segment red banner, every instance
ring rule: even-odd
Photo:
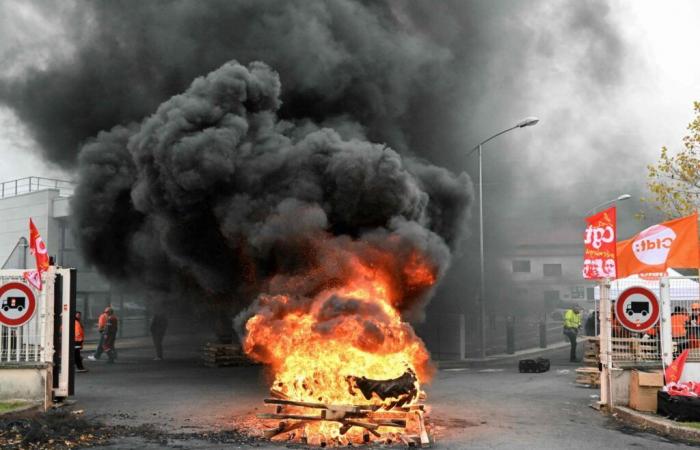
[[[618,273],[621,278],[635,274],[651,272],[665,272],[667,268],[698,268],[700,264],[699,256],[700,248],[698,237],[698,213],[666,222],[649,227],[630,239],[618,242],[617,247]]]
[[[613,206],[601,212],[586,218],[587,227],[584,233],[584,258],[583,277],[586,279],[617,278],[616,233],[616,208]]]
[[[29,221],[30,235],[29,246],[32,254],[35,256],[36,264],[36,270],[24,272],[23,277],[38,290],[42,289],[41,274],[49,269],[49,258],[46,245],[31,218]]]

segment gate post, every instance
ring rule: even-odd
[[[600,339],[599,358],[601,365],[600,383],[601,389],[600,394],[601,404],[606,406],[611,410],[613,406],[610,382],[610,371],[612,363],[611,356],[611,325],[612,319],[611,315],[610,288],[610,279],[602,279],[599,284],[600,300],[600,309],[599,314],[601,315],[600,326]]]
[[[459,349],[460,353],[460,360],[464,360],[466,357],[466,333],[465,314],[459,314],[459,335],[460,345]]]
[[[670,285],[668,276],[665,276],[660,279],[660,304],[661,308],[660,327],[661,349],[662,353],[661,357],[665,368],[670,365],[673,359],[673,346],[671,320]]]

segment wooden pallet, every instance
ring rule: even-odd
[[[305,433],[306,424],[321,421],[335,422],[340,424],[340,435],[331,442],[320,441],[321,446],[343,446],[374,442],[389,444],[394,443],[402,443],[410,447],[421,447],[430,445],[430,439],[425,424],[424,408],[422,404],[398,407],[385,410],[379,405],[337,405],[296,401],[287,399],[273,391],[274,398],[264,399],[265,404],[275,407],[275,413],[265,413],[256,415],[259,419],[280,420],[276,427],[265,430],[264,436],[270,440],[287,432],[287,440],[308,444],[308,438]],[[347,433],[353,427],[361,428],[363,432],[362,442],[350,442]],[[409,434],[406,429],[410,420],[416,421],[418,434]],[[380,431],[380,427],[397,430],[392,432]]]
[[[240,346],[235,344],[228,344],[206,343],[202,350],[202,356],[203,362],[206,367],[221,367],[254,365],[256,363],[250,360],[241,350]]]
[[[582,367],[576,369],[576,383],[579,384],[591,386],[600,386],[600,373],[597,367]]]
[[[600,385],[599,358],[599,338],[595,337],[587,337],[584,343],[583,367],[576,369],[576,383],[582,385],[593,387]]]

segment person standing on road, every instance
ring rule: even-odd
[[[150,328],[155,349],[156,353],[156,357],[153,359],[158,361],[163,359],[163,340],[167,329],[168,323],[167,317],[164,313],[161,312],[154,314],[154,315],[151,321]]]
[[[83,347],[84,337],[84,330],[81,321],[81,311],[76,311],[74,319],[74,359],[76,367],[76,372],[87,372],[83,365],[83,360],[81,355],[81,351]]]
[[[99,360],[103,351],[104,339],[104,332],[107,321],[108,316],[108,312],[111,307],[107,306],[103,312],[98,318],[98,322],[97,324],[99,335],[99,341],[97,345],[96,349],[93,355],[88,356],[89,360]]]
[[[117,331],[118,329],[118,319],[112,308],[108,308],[107,314],[108,314],[104,331],[104,340],[102,349],[108,356],[108,362],[113,363],[117,356],[115,345]]]
[[[567,310],[564,315],[564,320],[563,333],[569,340],[571,345],[570,356],[570,362],[576,362],[576,356],[577,336],[581,326],[581,314],[582,308],[578,305],[574,305],[572,308]]]

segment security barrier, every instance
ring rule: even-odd
[[[76,270],[51,266],[42,276],[43,289],[39,292],[23,279],[23,270],[0,270],[0,400],[17,399],[42,402],[46,409],[51,403],[65,398],[74,392],[73,344],[74,340],[75,290]]]
[[[53,300],[53,282],[47,282],[44,290],[40,292],[34,290],[36,304],[34,313],[27,323],[20,326],[10,326],[0,323],[0,366],[7,364],[17,365],[28,364],[28,365],[45,362],[51,362],[53,355],[53,317],[52,302],[48,302],[47,298]],[[2,270],[0,274],[0,286],[6,285],[10,283],[19,283],[26,284],[23,279],[21,270]],[[0,305],[0,309],[5,309],[9,311],[12,305]],[[27,305],[20,308],[26,309]]]

